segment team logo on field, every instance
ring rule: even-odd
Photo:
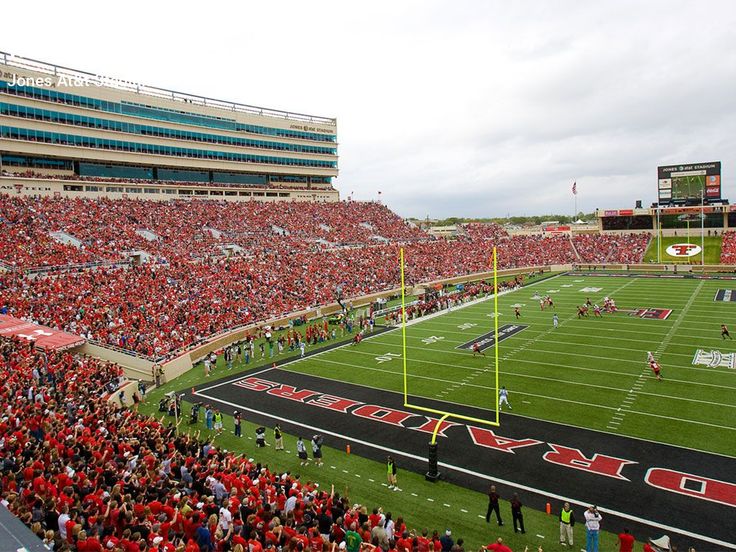
[[[698,349],[696,352],[692,362],[693,365],[704,365],[712,368],[721,367],[732,369],[736,369],[736,353],[721,353],[720,351],[714,350],[709,351]]]
[[[720,301],[727,302],[736,301],[736,290],[726,289],[718,289],[713,301]]]
[[[456,347],[456,349],[468,350],[472,350],[474,344],[477,342],[481,351],[493,346],[495,343],[495,332],[491,331],[463,344]],[[499,342],[514,335],[527,328],[527,325],[511,324],[502,325],[498,330],[498,338]]]
[[[673,244],[666,248],[666,253],[671,256],[676,257],[690,257],[694,256],[698,254],[702,251],[701,247],[697,245],[688,243],[679,243],[677,244]]]
[[[629,312],[629,316],[634,316],[645,319],[651,319],[666,320],[672,312],[672,309],[649,308],[640,308]]]

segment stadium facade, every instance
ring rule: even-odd
[[[55,196],[129,198],[161,200],[187,198],[278,201],[282,200],[337,201],[340,197],[332,182],[338,174],[336,119],[256,107],[127,82],[0,52],[0,192]]]

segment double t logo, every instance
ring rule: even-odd
[[[675,251],[675,256],[687,256],[690,251],[697,248],[697,246],[692,244],[675,244],[670,247]]]

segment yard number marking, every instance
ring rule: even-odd
[[[395,358],[399,358],[401,355],[398,353],[394,353],[388,352],[390,353],[385,353],[381,356],[375,357],[375,359],[379,364],[393,360]]]

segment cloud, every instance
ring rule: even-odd
[[[22,25],[4,28],[4,47],[18,54],[163,87],[257,105],[337,117],[341,176],[335,181],[344,197],[354,190],[356,199],[376,199],[378,189],[390,207],[404,216],[488,216],[572,211],[571,181],[578,180],[579,209],[630,207],[636,199],[655,201],[657,164],[723,160],[724,197],[730,195],[736,172],[736,117],[731,106],[736,83],[736,4],[726,1],[698,2],[685,1],[511,2],[474,0],[461,3],[381,0],[367,4],[333,1],[314,3],[290,1],[209,6],[185,3],[172,12],[165,4],[131,1],[111,19],[91,3],[81,3],[74,16],[75,32],[60,34],[59,21],[68,21],[68,7],[50,2],[37,11],[32,42]],[[26,20],[21,5],[12,4],[3,8],[8,20]]]

